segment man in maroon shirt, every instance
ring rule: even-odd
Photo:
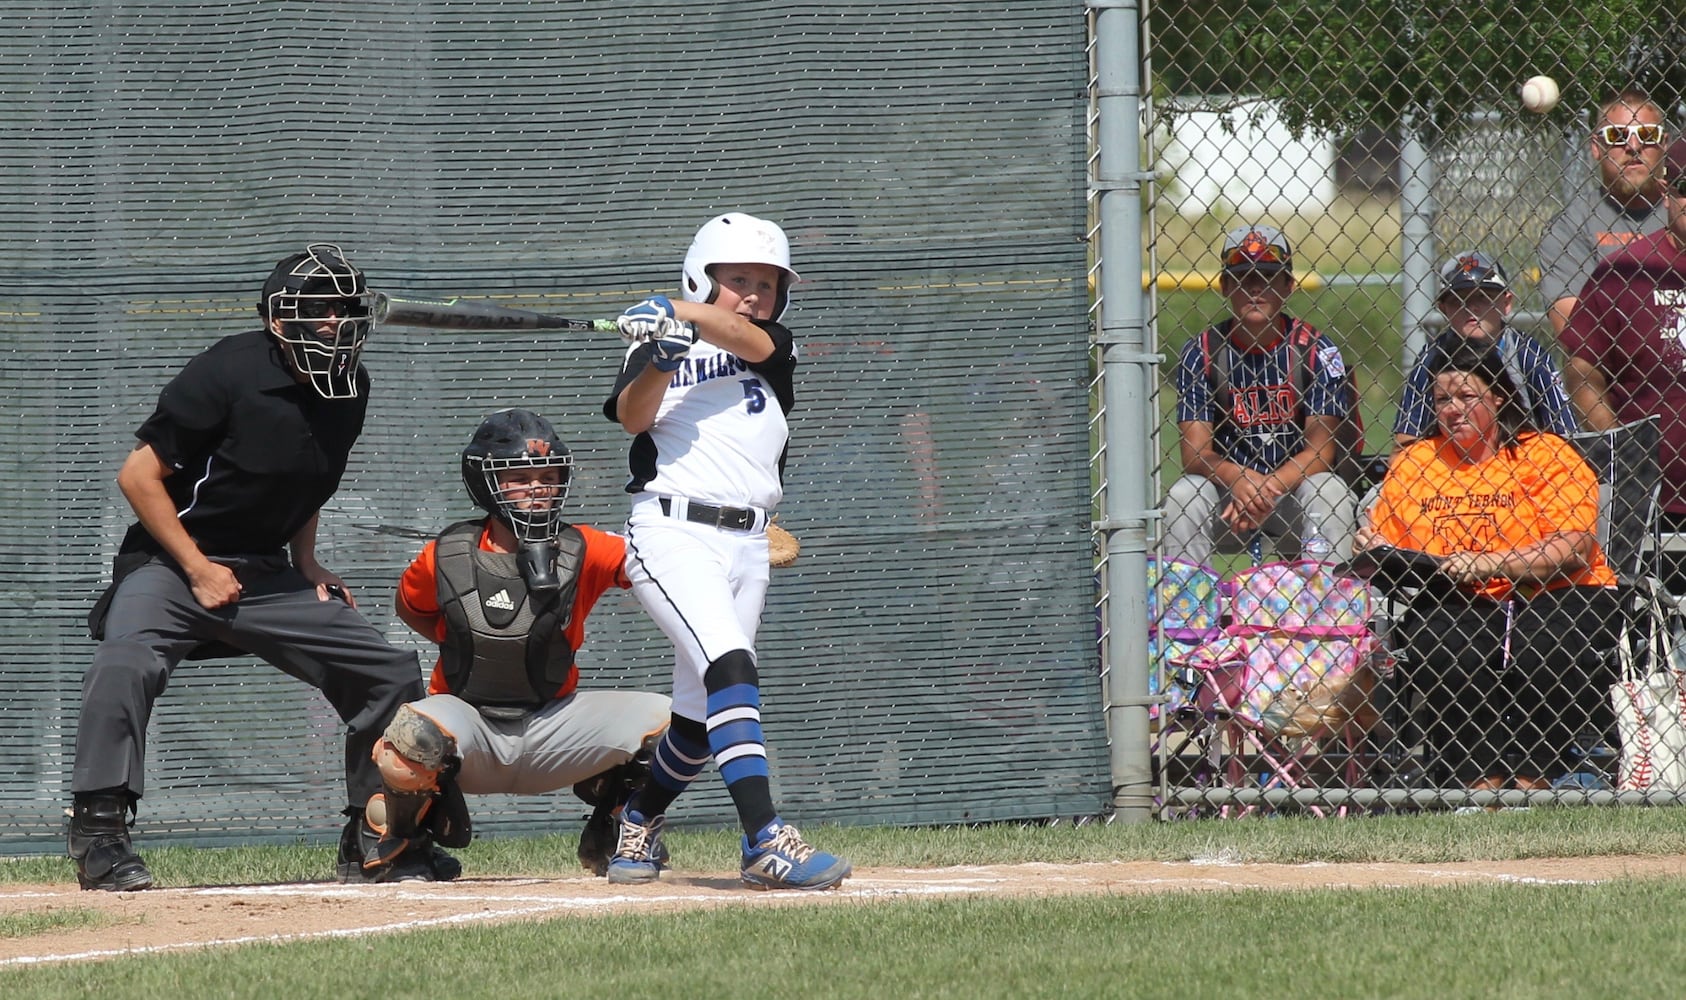
[[[1565,371],[1573,399],[1590,429],[1603,430],[1658,413],[1661,418],[1662,505],[1665,529],[1686,530],[1686,139],[1677,139],[1670,145],[1664,165],[1666,225],[1604,258],[1581,291],[1578,304],[1560,340],[1574,374]]]

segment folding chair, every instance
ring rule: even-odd
[[[1608,431],[1587,431],[1573,435],[1571,440],[1596,474],[1600,485],[1600,507],[1598,539],[1607,560],[1624,584],[1655,578],[1659,536],[1661,472],[1658,460],[1659,428],[1655,415]]]
[[[1149,716],[1158,717],[1162,711],[1173,715],[1190,705],[1198,679],[1189,670],[1172,667],[1171,660],[1221,636],[1224,610],[1221,582],[1215,570],[1205,565],[1150,556],[1148,560],[1148,605],[1149,696],[1163,696],[1162,702],[1153,706]]]
[[[1651,637],[1674,626],[1679,614],[1676,604],[1659,579],[1661,470],[1658,455],[1660,436],[1658,417],[1653,416],[1606,431],[1579,432],[1570,439],[1598,476],[1600,490],[1599,543],[1620,582],[1623,616],[1622,641],[1643,666],[1652,654]],[[1613,758],[1617,752],[1614,733],[1598,734],[1595,746],[1585,748],[1590,754],[1596,750]],[[1616,785],[1615,763],[1608,761],[1593,762]],[[1620,656],[1620,645],[1607,653],[1614,663]],[[1592,733],[1583,743],[1594,742]],[[1671,620],[1653,620],[1661,615]]]
[[[1334,575],[1331,565],[1308,561],[1268,563],[1233,574],[1233,620],[1223,635],[1171,660],[1202,673],[1195,703],[1207,728],[1207,747],[1221,759],[1220,774],[1231,788],[1251,787],[1251,765],[1263,768],[1257,783],[1262,788],[1301,789],[1311,784],[1311,769],[1337,742],[1343,752],[1334,777],[1349,787],[1366,781],[1363,744],[1380,719],[1370,704],[1381,647],[1370,627],[1375,598],[1363,581]]]
[[[1190,781],[1201,788],[1213,782],[1220,761],[1194,700],[1201,675],[1177,663],[1198,647],[1222,637],[1227,604],[1218,573],[1209,566],[1151,556],[1148,560],[1148,616],[1149,694],[1160,699],[1150,707],[1150,725],[1153,735],[1153,753],[1162,784]]]

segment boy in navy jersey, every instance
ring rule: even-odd
[[[1223,246],[1220,288],[1230,307],[1230,316],[1191,338],[1182,350],[1177,371],[1177,415],[1183,473],[1166,496],[1162,533],[1164,556],[1206,564],[1214,550],[1239,551],[1260,532],[1276,537],[1325,538],[1332,551],[1321,558],[1341,559],[1350,554],[1356,504],[1345,481],[1333,471],[1337,453],[1335,432],[1346,411],[1343,387],[1345,368],[1340,351],[1327,336],[1284,312],[1284,302],[1295,287],[1291,249],[1285,235],[1270,226],[1232,230]]]

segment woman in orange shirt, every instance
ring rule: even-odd
[[[1412,600],[1398,628],[1402,672],[1420,710],[1426,743],[1441,772],[1475,789],[1541,789],[1579,763],[1574,752],[1603,743],[1612,725],[1603,693],[1615,677],[1607,652],[1615,647],[1616,579],[1597,543],[1598,487],[1595,475],[1569,441],[1534,428],[1499,357],[1489,348],[1466,342],[1435,359],[1432,397],[1438,429],[1396,455],[1382,487],[1371,527],[1356,534],[1359,549],[1385,544],[1440,556],[1445,585],[1424,587]]]

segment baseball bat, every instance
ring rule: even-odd
[[[614,320],[584,320],[478,302],[469,302],[457,297],[443,300],[415,299],[376,291],[371,293],[374,301],[373,317],[378,324],[461,330],[510,330],[551,329],[602,332],[617,332],[617,326]]]

